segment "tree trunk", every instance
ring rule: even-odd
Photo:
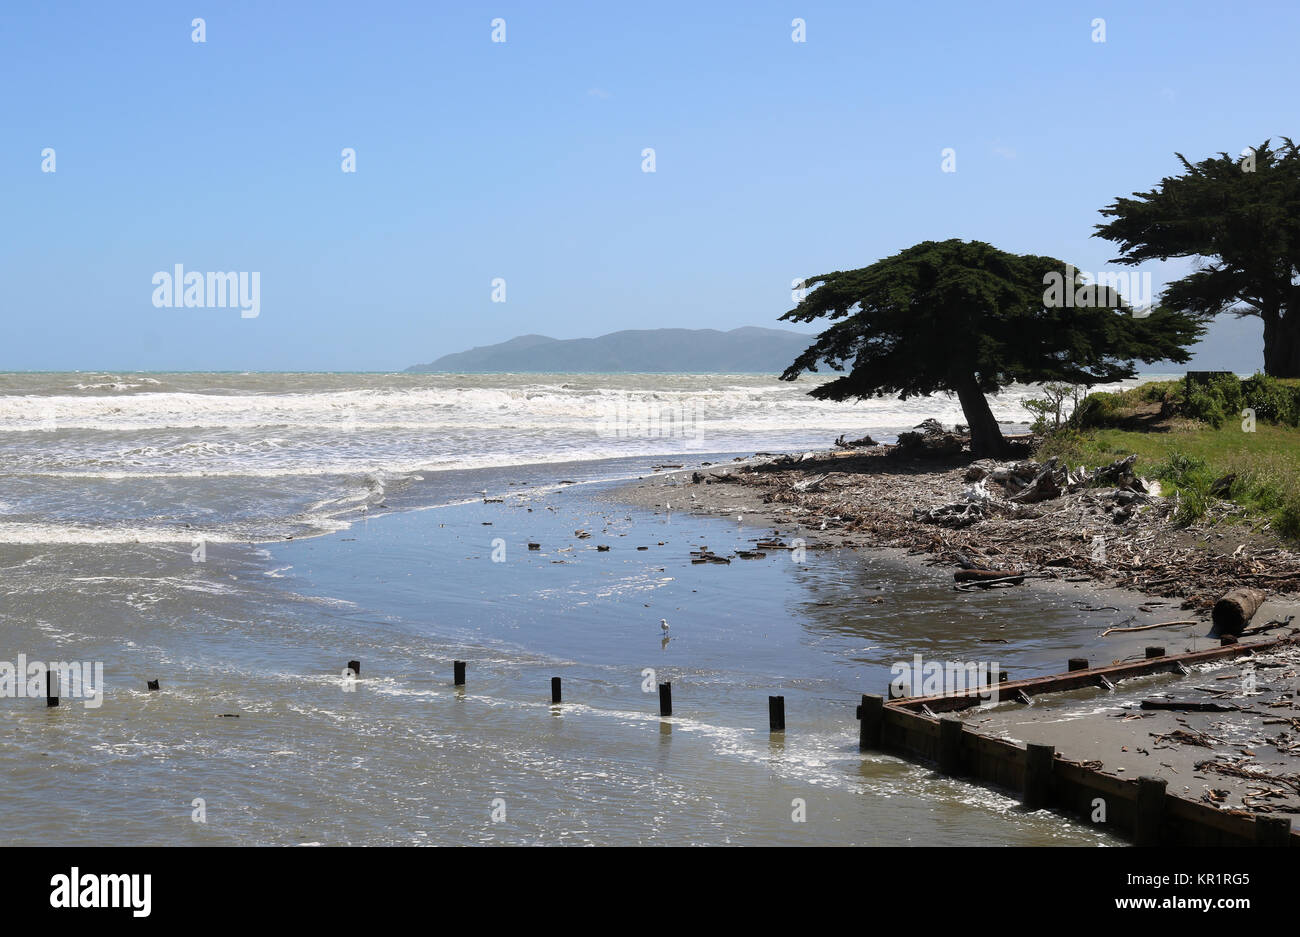
[[[971,452],[978,457],[1002,458],[1006,450],[1006,444],[1002,436],[1000,428],[983,393],[979,388],[974,375],[969,375],[956,381],[956,389],[963,412],[971,433]]]
[[[1261,315],[1264,320],[1264,370],[1266,375],[1282,378],[1300,378],[1300,309],[1291,308],[1284,311],[1264,310]]]

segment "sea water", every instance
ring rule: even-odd
[[[1096,633],[1098,623],[1062,597],[1029,592],[967,595],[884,554],[834,551],[693,566],[690,549],[748,546],[757,534],[736,520],[625,508],[604,496],[616,481],[652,473],[655,467],[825,446],[840,433],[886,439],[928,417],[960,421],[959,407],[946,397],[833,404],[806,397],[807,384],[740,375],[74,374],[0,374],[0,658],[101,664],[101,706],[19,697],[0,699],[0,824],[8,844],[454,844],[458,843],[715,844],[1101,843],[1105,832],[1018,810],[1013,800],[856,747],[853,708],[861,692],[883,692],[891,663],[919,652],[969,659],[979,637],[992,637],[1003,669],[1049,668]],[[998,418],[1017,422],[1032,388],[1013,388],[993,400]],[[786,696],[787,732],[768,734],[767,696]],[[657,684],[673,683],[674,716],[659,717]],[[467,686],[452,686],[452,660],[468,662]],[[561,676],[565,702],[550,705],[550,679]]]

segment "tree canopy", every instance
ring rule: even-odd
[[[1133,377],[1136,361],[1188,360],[1186,348],[1204,329],[1192,316],[1157,308],[1148,317],[1135,317],[1120,294],[1111,287],[1087,283],[1080,273],[1056,258],[1006,253],[982,241],[925,241],[864,268],[818,275],[804,281],[810,292],[780,319],[804,323],[825,317],[836,321],[783,372],[782,380],[794,380],[805,371],[816,372],[820,363],[846,374],[809,391],[816,398],[838,400],[899,394],[900,399],[942,391],[957,393],[972,435],[972,451],[984,455],[1000,455],[1005,445],[985,395],[1011,383],[1063,382],[1088,385]]]
[[[1283,137],[1283,144],[1274,149],[1268,141],[1236,158],[1223,153],[1192,165],[1181,153],[1176,155],[1185,172],[1161,180],[1152,190],[1117,199],[1100,213],[1113,220],[1096,226],[1096,236],[1118,243],[1122,254],[1113,262],[1133,266],[1151,260],[1190,257],[1204,258],[1194,272],[1169,284],[1161,300],[1166,307],[1206,319],[1227,311],[1239,316],[1258,316],[1264,320],[1264,362],[1267,375],[1300,378],[1300,152],[1291,140]]]

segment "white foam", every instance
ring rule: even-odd
[[[23,544],[67,544],[190,543],[201,534],[204,540],[210,543],[240,542],[243,538],[218,532],[160,527],[111,527],[82,524],[0,522],[0,543]]]

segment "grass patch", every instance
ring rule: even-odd
[[[1085,397],[1075,409],[1070,421],[1078,429],[1116,428],[1144,430],[1175,418],[1204,423],[1217,428],[1237,422],[1248,416],[1257,421],[1300,427],[1300,379],[1278,379],[1259,374],[1243,379],[1230,374],[1220,374],[1193,383],[1183,380],[1151,382],[1118,392],[1096,392]]]
[[[1164,495],[1180,494],[1180,507],[1174,522],[1185,526],[1198,520],[1217,496],[1232,500],[1254,514],[1269,519],[1280,536],[1300,541],[1300,428],[1258,422],[1254,432],[1243,432],[1239,421],[1232,420],[1215,427],[1202,423],[1188,423],[1160,433],[1106,428],[1084,430],[1069,426],[1045,439],[1038,452],[1040,460],[1057,455],[1071,467],[1097,468],[1136,452],[1135,472],[1146,477],[1160,479]],[[1210,492],[1216,482],[1234,475],[1217,495]]]

